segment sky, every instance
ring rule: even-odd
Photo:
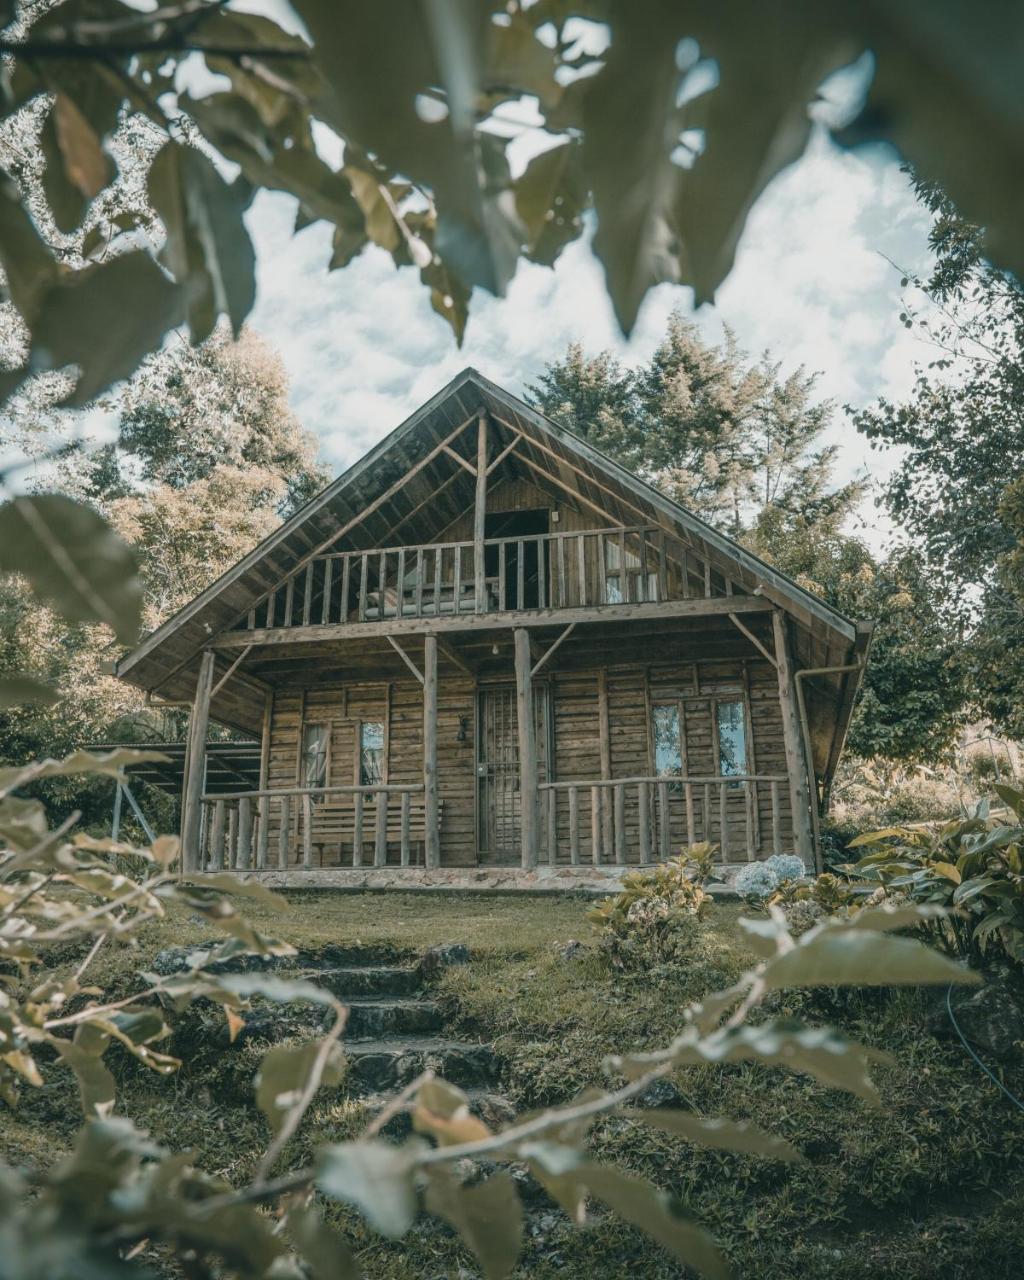
[[[414,268],[395,269],[389,254],[369,246],[348,268],[328,274],[330,227],[320,222],[293,236],[294,200],[278,193],[261,193],[247,219],[258,257],[258,295],[250,323],[280,354],[291,378],[291,402],[306,427],[319,435],[323,457],[336,472],[349,465],[468,364],[517,394],[574,340],[593,353],[609,349],[625,364],[641,363],[653,353],[673,307],[692,317],[711,340],[718,340],[727,324],[752,357],[768,347],[786,373],[800,365],[820,372],[820,395],[837,403],[831,435],[842,446],[838,480],[865,469],[882,478],[892,465],[851,429],[841,406],[866,406],[881,396],[900,398],[911,388],[915,360],[923,358],[920,341],[900,324],[899,267],[919,268],[927,261],[927,216],[917,204],[894,156],[883,148],[854,153],[841,151],[818,128],[804,157],[775,180],[752,211],[733,271],[713,304],[694,312],[690,289],[662,284],[648,295],[630,340],[622,338],[604,291],[602,269],[585,241],[569,246],[553,269],[522,262],[503,300],[475,290],[464,345],[458,348],[447,324],[433,312]],[[878,545],[888,528],[869,503],[862,532]]]

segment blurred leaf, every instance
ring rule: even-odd
[[[586,1189],[628,1222],[638,1227],[685,1265],[692,1267],[708,1280],[728,1280],[728,1269],[724,1259],[708,1234],[701,1228],[677,1215],[668,1196],[645,1180],[608,1166],[588,1162],[580,1167],[575,1176]]]
[[[257,1105],[266,1117],[273,1133],[277,1134],[288,1115],[299,1101],[321,1047],[319,1039],[298,1045],[281,1045],[273,1047],[264,1055],[255,1080],[255,1094]],[[344,1055],[338,1045],[332,1044],[321,1082],[326,1087],[336,1086],[344,1078],[345,1064]]]
[[[150,200],[166,229],[167,241],[161,258],[185,291],[192,344],[197,345],[210,335],[220,314],[228,315],[236,337],[255,300],[255,254],[242,215],[248,201],[248,192],[237,184],[229,185],[220,176],[210,161],[194,148],[170,141],[159,151],[150,168],[147,181]]]
[[[7,796],[0,805],[0,836],[13,850],[28,851],[47,835],[48,827],[45,810],[39,800]]]
[[[866,986],[957,982],[972,984],[980,982],[979,975],[923,944],[911,939],[883,935],[863,929],[828,928],[805,936],[794,948],[771,961],[765,969],[764,980],[769,990],[817,986]]]
[[[765,1132],[752,1124],[717,1118],[703,1118],[688,1112],[673,1109],[656,1108],[652,1109],[626,1109],[619,1114],[637,1123],[651,1126],[698,1144],[719,1149],[789,1161],[802,1160],[801,1154],[786,1140]]]
[[[149,762],[166,763],[169,758],[161,752],[131,748],[117,748],[111,752],[95,753],[85,750],[77,750],[60,760],[48,759],[22,766],[0,769],[0,794],[4,794],[38,779],[60,776],[74,776],[83,774],[116,777],[128,766]]]
[[[566,245],[579,237],[588,196],[582,163],[582,146],[577,140],[572,139],[534,156],[514,185],[516,207],[527,233],[527,252],[530,259],[543,265],[552,266]]]
[[[324,1223],[316,1209],[311,1206],[289,1208],[285,1221],[286,1229],[309,1267],[313,1280],[358,1280],[362,1274],[348,1241],[336,1230]]]
[[[17,675],[0,678],[0,707],[5,708],[31,703],[53,704],[59,696],[55,690],[43,682],[27,675]]]
[[[443,1146],[478,1140],[490,1136],[490,1130],[481,1120],[471,1114],[468,1096],[460,1089],[442,1080],[436,1079],[424,1083],[417,1092],[412,1121],[414,1130],[431,1135]]]
[[[27,323],[32,323],[42,298],[58,276],[58,267],[47,246],[38,233],[24,205],[16,185],[7,175],[0,172],[0,263],[6,276],[6,283],[12,302]]]
[[[480,1262],[486,1280],[505,1280],[513,1271],[522,1246],[523,1222],[522,1207],[514,1180],[507,1171],[499,1171],[486,1180],[470,1187],[464,1187],[450,1170],[442,1166],[433,1166],[428,1171],[428,1184],[425,1200],[427,1210],[449,1223]]]
[[[32,335],[31,362],[35,370],[56,369],[78,364],[82,372],[74,391],[60,404],[77,409],[91,402],[114,383],[132,374],[146,355],[160,346],[168,330],[182,321],[183,297],[181,289],[167,278],[147,252],[138,249],[63,277],[42,296],[34,319],[29,318]]]
[[[58,230],[66,234],[72,233],[80,224],[88,207],[89,201],[80,188],[70,179],[59,142],[55,111],[51,110],[43,123],[39,138],[39,145],[43,156],[42,189]]]
[[[53,110],[57,139],[68,180],[87,199],[93,198],[108,184],[114,174],[113,165],[103,151],[95,130],[71,97],[61,91],[55,95]]]
[[[397,1238],[405,1234],[416,1218],[417,1204],[414,1176],[418,1147],[412,1144],[399,1147],[380,1140],[352,1142],[322,1147],[317,1153],[315,1183],[325,1196],[356,1206],[375,1230],[388,1237]]]
[[[299,979],[283,978],[268,974],[249,973],[222,975],[218,976],[218,983],[245,999],[257,994],[276,1002],[304,1001],[330,1007],[337,1003],[331,993],[313,983]]]
[[[113,1109],[115,1101],[115,1086],[113,1077],[103,1061],[103,1056],[109,1043],[109,1034],[84,1022],[76,1030],[73,1040],[65,1040],[51,1036],[50,1041],[64,1062],[74,1073],[78,1083],[82,1110],[88,1116],[107,1117]]]

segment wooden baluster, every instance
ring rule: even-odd
[[[503,540],[498,543],[499,576],[498,589],[498,610],[506,610],[507,570],[507,542]]]
[[[322,624],[327,624],[330,620],[330,607],[333,583],[332,581],[335,556],[328,556],[324,561],[324,576],[322,594],[322,603],[320,620]]]
[[[744,784],[745,800],[745,810],[746,858],[749,862],[754,856],[753,819],[751,784],[748,779]]]
[[[591,829],[592,851],[592,862],[594,866],[600,865],[602,860],[601,845],[602,810],[601,801],[601,788],[597,786],[591,786]]]
[[[369,557],[367,553],[362,553],[361,558],[358,603],[358,621],[366,621],[368,604],[367,598],[368,576],[368,567]]]
[[[353,827],[353,867],[360,867],[363,863],[363,830],[364,808],[364,793],[360,790],[355,793],[354,802]]]
[[[697,843],[694,810],[693,788],[691,782],[685,782],[684,787],[686,822],[686,838],[688,846]]]
[[[547,843],[548,861],[551,866],[555,866],[557,861],[557,798],[558,792],[554,787],[547,790]]]
[[[658,550],[657,602],[662,602],[669,598],[666,544],[666,536],[664,530],[659,529]]]
[[[351,568],[352,556],[346,554],[343,558],[342,571],[342,586],[338,620],[343,623],[347,621],[349,610],[349,597],[351,581]]]
[[[239,812],[238,823],[238,848],[236,866],[241,870],[248,870],[251,866],[252,814],[252,808],[251,799],[247,796],[242,796],[239,801],[238,808]]]
[[[772,853],[780,853],[782,848],[781,831],[780,788],[778,780],[773,780],[771,784],[772,843]]]
[[[704,820],[704,840],[710,842],[712,838],[712,833],[713,827],[711,815],[711,789],[709,783],[705,783],[704,788],[703,818]]]
[[[215,871],[223,871],[226,813],[226,802],[222,799],[215,800],[210,844],[211,848],[211,869]]]
[[[565,546],[565,538],[560,536],[555,539],[557,567],[558,599],[558,606],[562,608],[567,606]]]
[[[730,851],[729,838],[728,809],[728,783],[723,782],[719,784],[720,795],[719,804],[720,842],[723,861],[727,863]]]
[[[257,867],[264,870],[267,866],[268,856],[270,796],[260,796],[258,805]]]
[[[275,609],[277,593],[276,590],[270,592],[267,598],[267,613],[265,625],[268,629],[274,627]]]
[[[232,804],[228,812],[227,868],[231,869],[236,868],[238,816],[237,804]]]
[[[293,626],[294,597],[295,576],[294,574],[287,579],[282,625],[288,627]]]
[[[680,562],[681,568],[681,595],[683,599],[687,599],[691,598],[691,593],[689,579],[689,554],[684,545],[681,550]]]
[[[619,566],[620,594],[623,602],[630,603],[629,575],[627,571],[625,531],[621,529],[618,536],[619,557],[620,567]]]
[[[311,561],[306,565],[303,598],[302,621],[302,626],[309,626],[311,617],[314,561]]]
[[[387,827],[388,795],[386,791],[377,791],[376,796],[376,805],[374,865],[378,867],[385,867],[387,863]]]
[[[669,785],[667,781],[658,780],[659,833],[659,855],[662,861],[669,859],[670,854],[670,819],[669,796]]]
[[[379,552],[378,573],[377,608],[377,618],[382,621],[385,616],[385,596],[387,584],[387,555],[386,551]]]
[[[421,548],[417,550],[416,563],[415,608],[415,615],[421,618],[423,611],[423,579],[425,563],[425,557],[424,550]]]
[[[249,610],[247,617],[247,629],[251,630],[255,629],[255,607]]]
[[[579,865],[580,861],[579,804],[579,793],[578,788],[572,786],[569,790],[569,811],[570,861],[572,865]]]
[[[624,786],[620,783],[615,786],[613,792],[614,832],[615,854],[616,863],[623,866],[626,862],[625,813],[625,803]]]
[[[609,590],[608,586],[609,574],[606,539],[604,534],[597,534],[598,569],[598,585],[597,598],[600,603],[608,603]]]
[[[453,553],[453,613],[458,615],[461,611],[462,583],[462,548],[461,544],[456,544]]]
[[[704,560],[704,592],[706,598],[712,596],[711,567],[710,560]]]
[[[434,549],[434,616],[440,616],[441,610],[443,579],[443,547],[437,545]]]
[[[516,590],[516,609],[522,611],[525,607],[525,540],[517,539],[515,544],[517,551]]]
[[[312,866],[312,839],[313,813],[312,796],[307,792],[302,795],[303,853],[303,867],[309,870]]]
[[[640,602],[647,602],[649,594],[648,587],[648,561],[647,532],[646,528],[641,528],[638,535],[639,539],[640,557],[639,596]]]
[[[538,608],[547,608],[547,589],[545,569],[545,557],[544,553],[547,540],[542,536],[538,536],[536,540],[537,560]]]
[[[652,862],[651,851],[649,784],[645,781],[641,781],[638,785],[638,819],[640,862],[646,864]]]
[[[406,553],[404,548],[399,550],[397,560],[396,601],[396,617],[400,618],[403,616],[404,602],[405,564]]]
[[[278,839],[278,867],[282,869],[288,867],[289,853],[289,843],[291,819],[291,798],[287,794],[281,797]]]
[[[411,825],[411,796],[409,791],[402,791],[401,796],[401,830],[400,861],[402,867],[408,867],[410,863]]]
[[[581,533],[576,537],[578,572],[579,580],[578,589],[580,606],[586,606],[588,602],[585,535]]]

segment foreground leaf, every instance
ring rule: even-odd
[[[393,1238],[402,1237],[413,1223],[417,1210],[417,1199],[414,1181],[417,1148],[407,1145],[400,1147],[378,1140],[346,1143],[321,1148],[317,1155],[315,1181],[319,1190],[326,1196],[355,1206],[373,1227],[383,1235]]]
[[[321,1041],[315,1040],[299,1045],[279,1045],[270,1049],[264,1056],[255,1080],[255,1095],[257,1104],[268,1120],[272,1133],[277,1134],[288,1115],[299,1101],[321,1047]],[[332,1044],[321,1080],[322,1087],[338,1086],[344,1077],[345,1067],[344,1055],[339,1046]]]
[[[425,1200],[427,1210],[450,1224],[479,1261],[486,1280],[505,1280],[513,1271],[522,1246],[523,1224],[522,1207],[514,1180],[507,1171],[499,1171],[485,1181],[470,1187],[463,1186],[451,1171],[436,1165],[428,1170],[429,1182]]]
[[[763,1131],[753,1124],[717,1118],[705,1118],[680,1110],[661,1108],[649,1109],[626,1109],[621,1114],[627,1119],[677,1135],[693,1143],[733,1152],[763,1156],[786,1161],[798,1161],[803,1157],[788,1141]]]
[[[770,990],[798,987],[908,985],[952,982],[977,985],[981,976],[916,940],[879,934],[866,929],[825,927],[822,931],[809,933],[791,950],[771,961],[765,969],[764,980]]]

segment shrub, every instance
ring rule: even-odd
[[[601,945],[607,949],[614,963],[621,965],[636,965],[680,959],[689,949],[700,921],[710,906],[710,900],[703,887],[703,878],[710,875],[714,845],[694,846],[697,858],[684,854],[650,870],[629,872],[623,879],[623,889],[618,895],[604,900],[586,914],[598,933]]]
[[[806,873],[802,859],[795,855],[775,854],[763,861],[751,863],[741,869],[734,878],[733,885],[737,893],[751,905],[763,905],[769,902],[778,903],[792,900],[796,894],[797,883]]]

